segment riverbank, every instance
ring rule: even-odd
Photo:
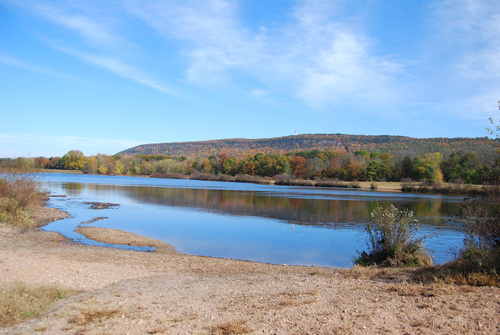
[[[151,175],[115,175],[118,176],[141,177],[151,178],[196,180],[209,181],[234,182],[301,187],[342,188],[348,189],[371,190],[386,192],[394,192],[440,194],[466,196],[474,196],[488,192],[494,186],[490,185],[478,185],[458,183],[440,183],[428,184],[424,182],[404,181],[406,182],[393,182],[377,181],[373,182],[361,181],[345,181],[325,179],[314,179],[316,180],[290,178],[290,176],[277,176],[273,178],[244,175],[238,175],[234,176],[222,174],[217,175],[209,174],[195,174],[189,175],[173,173],[165,174],[155,173]],[[84,174],[79,170],[62,170],[40,169],[36,172],[45,173],[55,173]]]
[[[159,252],[140,252],[75,244],[56,233],[37,230],[22,230],[0,223],[0,282],[2,286],[17,281],[32,285],[51,285],[79,292],[66,299],[59,300],[50,311],[40,317],[10,328],[0,328],[0,334],[181,334],[377,334],[381,333],[432,334],[497,334],[500,330],[500,289],[489,287],[471,287],[437,283],[426,285],[413,284],[408,280],[412,270],[377,270],[357,269],[351,270],[273,265],[197,256],[183,255],[168,247]],[[35,213],[37,222],[46,223],[65,216],[60,211],[40,207]],[[101,238],[120,235],[120,242],[129,243],[138,236],[107,230]]]

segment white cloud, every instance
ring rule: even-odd
[[[236,1],[211,0],[209,1],[171,1],[167,2],[159,1],[142,2],[128,1],[127,4],[129,11],[146,22],[161,36],[169,43],[177,41],[181,54],[187,57],[188,64],[184,74],[189,82],[196,84],[209,84],[227,81],[231,81],[230,71],[244,72],[260,58],[259,42],[240,22]]]
[[[281,46],[274,51],[284,63],[282,75],[282,79],[295,83],[295,94],[311,105],[319,106],[346,102],[357,105],[363,105],[393,101],[398,101],[401,88],[396,86],[393,81],[401,71],[401,65],[390,62],[372,54],[370,38],[348,21],[358,21],[360,18],[348,18],[340,19],[342,12],[343,1],[333,2],[304,1],[294,9],[294,21],[285,29],[284,40],[274,44]]]
[[[359,17],[345,17],[344,10],[349,3],[341,0],[335,1],[301,0],[282,15],[288,19],[277,25],[251,27],[245,24],[238,2],[225,0],[161,1],[147,1],[129,0],[122,3],[115,3],[116,15],[109,9],[100,11],[97,2],[66,2],[33,4],[35,11],[43,17],[77,35],[79,39],[53,42],[56,37],[46,38],[52,46],[84,61],[104,68],[120,76],[131,79],[141,84],[171,95],[179,95],[178,91],[154,76],[147,66],[138,66],[127,56],[130,49],[141,49],[145,52],[154,52],[150,57],[157,58],[162,51],[142,48],[131,42],[126,26],[129,19],[140,18],[163,38],[166,56],[162,57],[164,62],[169,58],[176,59],[178,66],[174,71],[181,72],[187,83],[209,87],[236,87],[243,91],[252,91],[257,87],[268,92],[267,96],[285,96],[298,99],[312,106],[327,106],[342,101],[358,104],[385,103],[389,101],[399,101],[403,85],[394,83],[401,70],[401,66],[372,53],[372,41],[353,23],[363,19]]]
[[[436,29],[437,40],[445,46],[440,56],[448,61],[448,76],[451,77],[447,84],[463,95],[456,110],[463,116],[468,118],[485,120],[496,111],[496,101],[500,99],[500,45],[497,40],[500,35],[500,7],[497,0],[446,0],[436,4],[433,18]],[[450,104],[455,105],[454,101],[449,101]]]
[[[266,87],[266,91],[287,92],[288,96],[297,97],[312,105],[323,105],[348,96],[355,100],[384,96],[394,98],[396,90],[389,80],[399,66],[370,55],[369,44],[362,34],[354,30],[346,23],[339,20],[336,14],[342,6],[342,2],[303,1],[297,6],[291,9],[291,20],[289,24],[278,28],[261,26],[252,29],[244,25],[236,2],[222,0],[186,2],[180,1],[141,3],[130,0],[127,2],[130,12],[142,19],[152,27],[167,41],[176,40],[188,60],[185,76],[189,82],[207,84],[218,82],[234,83],[241,76]]]
[[[500,8],[497,1],[483,0],[472,1],[468,0],[452,1],[448,0],[440,3],[436,9],[437,20],[441,21],[443,38],[448,38],[448,42],[460,48],[454,50],[457,54],[457,67],[462,70],[462,74],[472,79],[478,79],[496,77],[500,76],[500,45],[498,42],[498,36],[500,36]]]

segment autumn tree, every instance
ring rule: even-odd
[[[254,156],[250,155],[249,154],[245,160],[241,160],[238,164],[237,169],[238,174],[245,175],[249,175],[254,176],[255,174],[255,169]]]
[[[211,173],[213,172],[213,168],[212,164],[208,158],[204,158],[201,164],[201,171],[204,173]]]
[[[83,169],[82,168],[83,172],[91,174],[97,173],[98,168],[98,164],[96,159],[95,156],[92,156],[88,158]]]
[[[290,161],[291,171],[296,177],[300,178],[304,178],[306,171],[307,159],[301,156],[293,156]]]
[[[82,151],[76,150],[71,150],[61,158],[63,168],[69,170],[79,170],[83,169],[84,165],[85,165],[86,159]]]
[[[35,167],[38,168],[45,168],[47,167],[49,163],[49,159],[48,159],[44,157],[39,157],[35,159]]]

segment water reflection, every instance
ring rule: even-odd
[[[333,189],[305,188],[247,184],[166,180],[126,177],[78,176],[47,176],[45,183],[51,192],[67,194],[69,198],[57,198],[57,207],[69,212],[73,218],[52,224],[47,229],[61,232],[67,236],[88,243],[73,231],[78,225],[97,216],[105,216],[110,218],[97,222],[98,226],[124,230],[169,242],[181,252],[192,254],[242,259],[279,264],[302,264],[328,266],[350,266],[356,251],[364,248],[365,238],[363,221],[367,220],[371,212],[378,204],[385,206],[391,204],[413,210],[423,226],[421,233],[439,236],[428,241],[428,247],[435,252],[436,262],[442,262],[448,259],[449,246],[458,245],[463,236],[460,226],[452,220],[463,199],[452,197]],[[87,200],[122,204],[119,208],[96,213],[83,205]]]
[[[81,183],[63,183],[62,185],[61,183],[61,188],[64,190],[67,195],[72,196],[76,196],[80,195],[82,191],[86,188],[86,185]]]
[[[251,216],[268,218],[280,220],[293,224],[312,226],[329,226],[341,228],[346,228],[357,222],[368,220],[370,214],[378,205],[385,206],[392,204],[398,207],[413,210],[416,216],[425,224],[430,224],[436,226],[448,226],[453,225],[451,218],[458,213],[458,204],[446,197],[418,198],[414,197],[404,198],[392,197],[388,199],[372,197],[362,197],[353,192],[342,195],[340,201],[337,194],[322,194],[321,196],[294,192],[293,197],[286,193],[280,193],[257,191],[243,191],[212,189],[184,188],[171,188],[140,186],[96,184],[62,183],[61,187],[70,195],[75,196],[88,191],[98,195],[117,193],[133,199],[139,202],[165,206],[189,208],[215,213],[220,213],[235,216]]]

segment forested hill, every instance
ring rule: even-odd
[[[176,157],[182,156],[191,157],[201,157],[218,156],[222,151],[229,156],[242,158],[250,154],[254,155],[258,153],[269,154],[273,153],[282,154],[293,152],[317,150],[324,151],[347,152],[353,152],[364,149],[368,152],[393,153],[401,152],[405,153],[418,154],[433,152],[449,153],[461,150],[466,152],[475,151],[488,144],[500,148],[499,140],[492,142],[487,137],[473,138],[415,138],[400,136],[391,136],[387,135],[379,136],[332,134],[305,134],[265,139],[231,139],[204,141],[182,142],[147,144],[137,146],[118,153],[120,155],[164,155]]]

